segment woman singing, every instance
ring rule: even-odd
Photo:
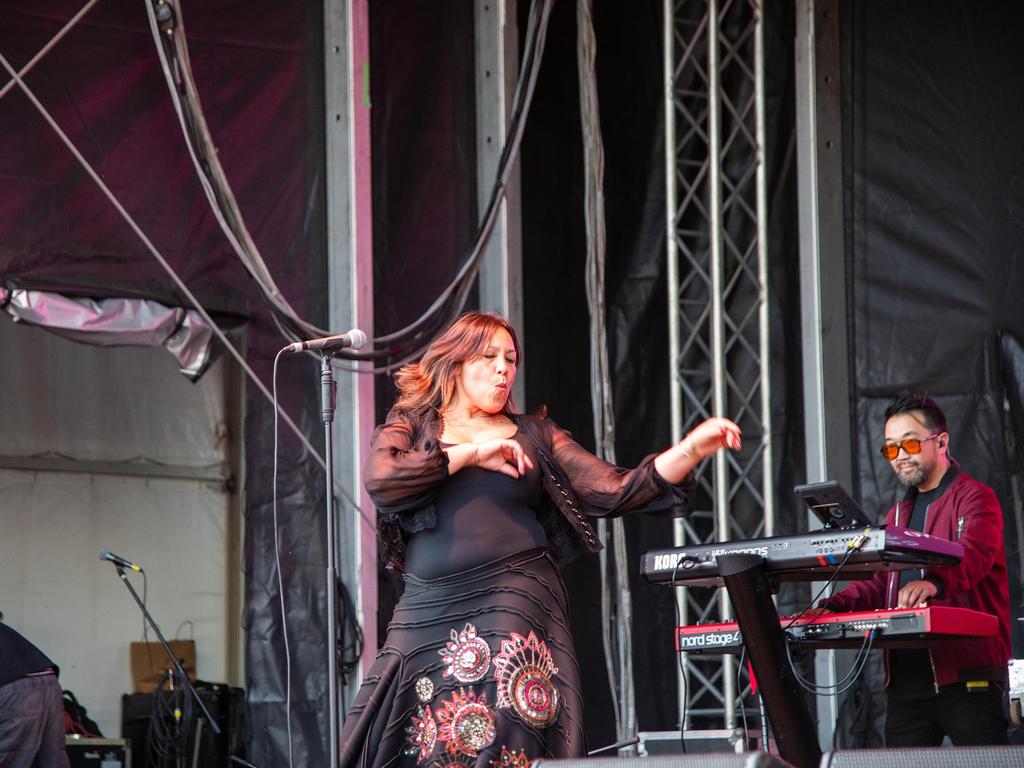
[[[692,504],[692,471],[701,459],[722,448],[740,449],[740,430],[726,418],[713,418],[697,426],[682,442],[628,470],[612,466],[586,451],[552,421],[514,412],[510,394],[521,354],[514,329],[499,316],[475,312],[463,315],[427,349],[420,362],[403,367],[396,376],[399,396],[384,425],[377,428],[364,472],[365,488],[376,505],[385,562],[404,573],[405,591],[395,610],[386,641],[359,692],[343,728],[342,764],[373,768],[398,764],[447,768],[452,765],[486,768],[526,768],[535,757],[567,758],[585,755],[579,673],[568,618],[568,599],[558,566],[579,554],[601,548],[590,519]]]

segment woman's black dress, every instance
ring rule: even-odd
[[[507,767],[525,768],[537,756],[568,757],[584,754],[579,675],[567,614],[567,594],[536,514],[542,495],[538,458],[530,441],[517,437],[533,460],[534,468],[518,479],[480,468],[464,468],[444,481],[435,499],[436,526],[412,535],[406,553],[405,591],[394,612],[387,639],[356,698],[343,730],[344,762],[372,768],[395,765]]]
[[[364,472],[365,485],[378,510],[378,526],[386,560],[405,571],[405,593],[397,604],[386,640],[355,699],[342,731],[341,766],[366,768],[471,765],[481,768],[525,768],[538,757],[569,758],[585,755],[579,672],[567,615],[568,597],[558,567],[579,552],[600,549],[589,519],[634,511],[661,512],[683,509],[692,502],[693,476],[673,487],[656,472],[653,453],[632,470],[612,466],[586,451],[553,422],[526,415],[509,414],[518,429],[515,437],[533,460],[534,468],[520,479],[469,466],[449,476],[447,458],[438,441],[444,425],[435,408],[393,410],[375,434]]]

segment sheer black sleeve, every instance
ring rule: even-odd
[[[430,506],[437,488],[448,476],[448,458],[434,435],[418,435],[419,426],[404,414],[392,411],[385,423],[376,429],[372,438],[370,452],[363,470],[363,481],[368,494],[384,517],[392,517],[401,513]]]
[[[577,443],[569,432],[550,422],[552,457],[564,471],[586,514],[592,516],[615,516],[634,511],[683,514],[692,510],[696,482],[692,472],[677,485],[669,484],[654,468],[655,453],[645,457],[635,469],[626,469],[615,466],[596,457]]]

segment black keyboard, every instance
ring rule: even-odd
[[[767,571],[784,580],[826,580],[843,561],[842,574],[845,579],[865,578],[878,571],[940,565],[955,565],[963,559],[963,548],[957,543],[897,526],[879,526],[854,529],[824,529],[803,534],[693,545],[648,551],[643,557],[640,573],[649,581],[656,584],[688,586],[719,586],[723,583],[718,570],[717,557],[722,554],[743,553],[758,555],[764,559]]]

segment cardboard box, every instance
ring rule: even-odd
[[[147,643],[134,642],[130,643],[130,664],[135,693],[152,693],[166,672],[174,666],[160,642]],[[167,643],[181,663],[190,680],[196,681],[196,655],[195,642],[191,640],[172,640]]]

